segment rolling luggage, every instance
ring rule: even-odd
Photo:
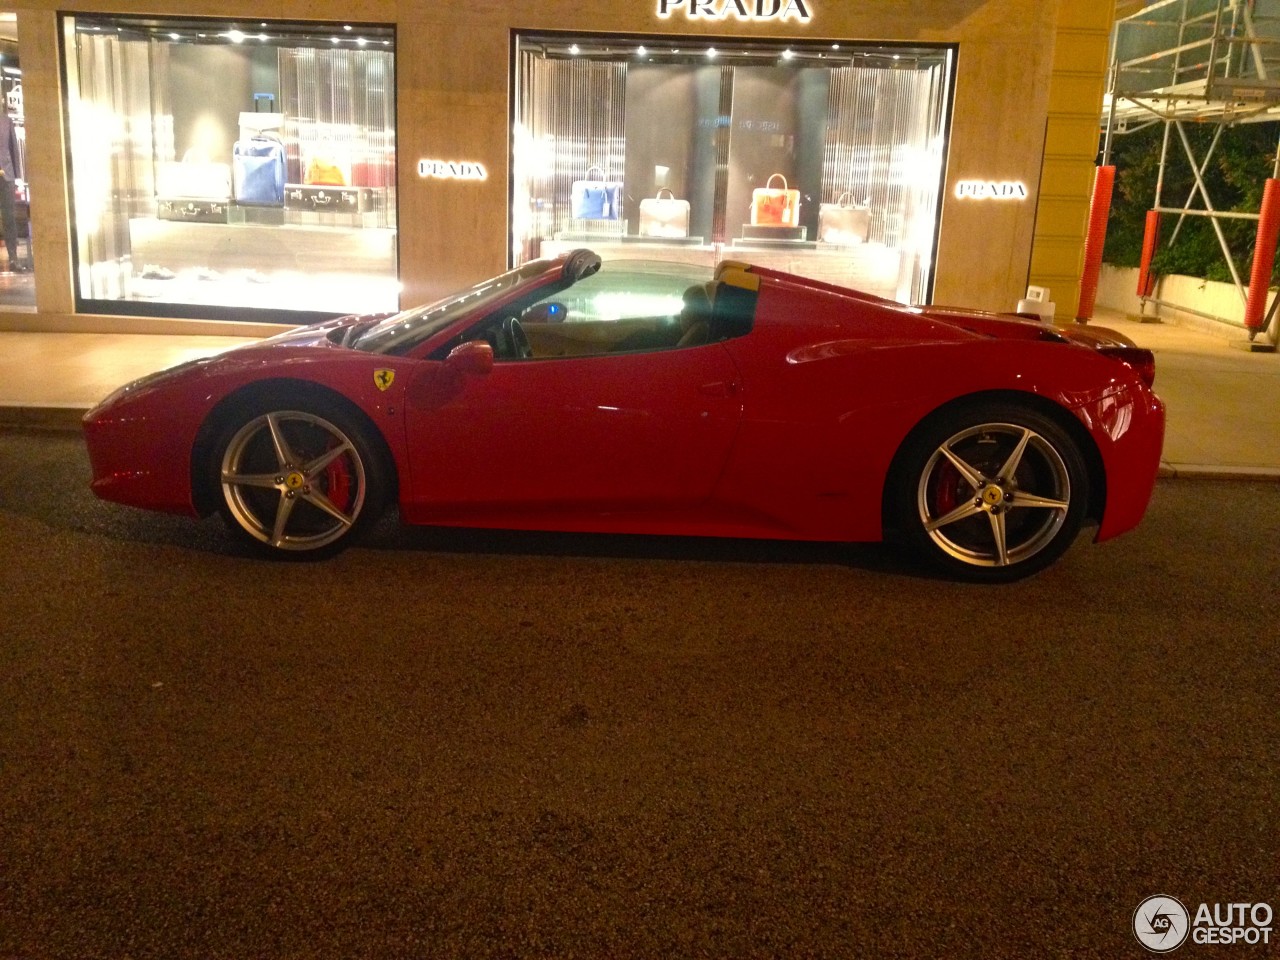
[[[284,202],[285,172],[285,155],[283,143],[274,137],[260,136],[245,140],[237,141],[233,148],[233,182],[234,198],[237,203],[246,205],[281,206]]]

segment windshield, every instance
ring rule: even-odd
[[[547,260],[535,260],[461,292],[429,304],[408,310],[382,320],[359,335],[350,346],[356,349],[372,353],[402,354],[447,327],[462,315],[483,309],[489,304],[501,298],[521,282],[546,273],[552,263]]]

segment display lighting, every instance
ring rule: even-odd
[[[787,60],[793,59],[795,55],[793,51],[789,48],[783,50],[781,55],[782,59]]]
[[[238,44],[243,43],[247,36],[242,32],[238,30],[232,30],[222,35],[232,42]]]
[[[643,57],[647,55],[647,49],[643,46],[637,47],[637,55]]]
[[[709,58],[715,58],[718,54],[717,50],[713,47],[706,50],[706,56]]]
[[[570,54],[577,56],[580,52],[580,48],[577,44],[573,44],[569,49]]]

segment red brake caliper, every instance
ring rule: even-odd
[[[945,461],[935,474],[932,495],[936,517],[944,516],[956,508],[959,502],[963,480],[959,472],[950,461]]]
[[[326,489],[326,494],[331,503],[339,510],[346,514],[349,510],[352,498],[352,483],[351,472],[345,456],[340,456],[329,464],[325,469]],[[330,449],[337,445],[331,442]]]

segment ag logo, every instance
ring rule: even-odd
[[[1166,953],[1175,950],[1186,940],[1189,930],[1189,914],[1181,902],[1170,896],[1159,895],[1150,897],[1140,903],[1133,916],[1133,931],[1140,944],[1151,952]]]
[[[385,391],[391,387],[395,377],[395,370],[383,368],[374,371],[374,380],[375,384],[380,391]]]

